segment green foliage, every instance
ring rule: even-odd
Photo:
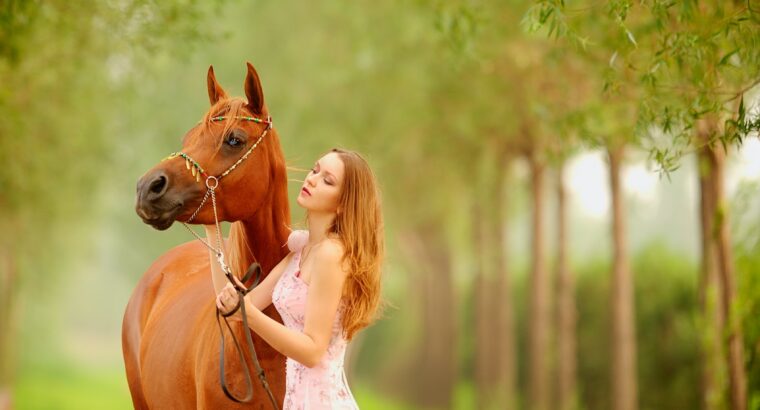
[[[473,48],[485,18],[484,12],[471,5],[460,4],[452,7],[447,5],[441,4],[435,10],[434,28],[438,31],[444,40],[446,45],[456,54],[472,55],[474,52]]]
[[[637,340],[637,352],[639,396],[641,408],[698,408],[698,396],[694,396],[694,387],[699,384],[699,359],[698,331],[695,320],[698,308],[696,296],[696,267],[686,262],[684,257],[673,253],[667,249],[666,245],[655,241],[650,243],[633,257],[632,272],[634,276]],[[578,344],[579,374],[582,402],[592,409],[609,408],[611,404],[608,396],[610,348],[607,343],[609,324],[609,267],[605,262],[581,265],[574,270],[578,275],[576,296],[579,310]]]
[[[698,408],[698,396],[694,395],[693,387],[699,385],[700,365],[700,330],[697,326],[698,320],[697,289],[698,267],[682,258],[668,251],[665,244],[657,241],[651,243],[636,256],[632,269],[636,278],[635,282],[638,371],[638,381],[641,391],[639,402],[642,408]]]
[[[548,30],[548,36],[577,46],[584,39],[577,53],[586,56],[591,74],[603,79],[603,95],[620,95],[629,105],[638,104],[638,111],[633,119],[637,138],[663,173],[667,174],[678,168],[678,162],[693,146],[694,123],[705,116],[717,114],[723,118],[724,127],[714,138],[724,145],[738,145],[745,136],[759,128],[757,120],[746,115],[744,93],[754,86],[760,76],[760,29],[751,8],[734,2],[656,1],[636,3],[625,0],[606,1],[606,7],[595,1],[571,8],[559,0],[539,0],[526,12],[524,26],[530,31]]]
[[[199,5],[169,2],[154,3],[141,1],[112,4],[100,3],[94,4],[63,1],[27,2],[10,1],[2,6],[0,24],[0,73],[4,86],[0,96],[0,159],[5,169],[0,175],[0,211],[0,227],[21,226],[29,235],[21,236],[19,250],[32,249],[31,244],[40,245],[40,237],[30,233],[43,230],[48,234],[65,234],[68,219],[86,216],[94,211],[97,199],[91,195],[93,188],[103,184],[102,171],[120,155],[113,148],[115,142],[106,138],[113,123],[121,119],[125,105],[120,85],[130,76],[138,78],[145,73],[140,68],[148,57],[155,58],[157,50],[178,56],[196,41],[209,38],[210,34],[198,28],[197,20],[205,9]],[[169,40],[186,42],[187,46],[176,50],[166,45]],[[38,259],[29,254],[32,267]],[[43,266],[37,265],[32,271],[43,271]]]
[[[698,305],[696,291],[697,268],[685,256],[674,253],[662,242],[652,241],[633,256],[632,273],[634,277],[637,339],[637,360],[640,407],[645,408],[698,408],[698,398],[693,387],[699,385],[699,338],[700,330],[697,326]],[[608,409],[611,405],[609,394],[609,361],[612,356],[609,343],[610,315],[610,264],[605,260],[589,260],[572,268],[576,277],[578,371],[580,401],[586,409]],[[527,391],[527,347],[528,316],[527,312],[528,276],[520,276],[520,280],[514,285],[518,339],[519,377],[522,393]]]

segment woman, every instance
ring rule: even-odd
[[[383,226],[379,194],[374,176],[366,161],[356,152],[334,148],[316,162],[314,168],[308,173],[296,202],[305,209],[308,230],[293,231],[287,240],[291,252],[269,274],[261,283],[244,297],[249,327],[286,357],[286,392],[283,409],[319,408],[332,409],[358,409],[346,380],[343,365],[346,346],[356,333],[373,322],[381,304],[381,265],[384,254]],[[238,302],[238,296],[231,284],[227,284],[217,296],[216,303],[222,314],[234,310]],[[273,302],[284,322],[284,326],[260,312]],[[212,270],[215,280],[226,280],[215,257],[210,253]],[[208,240],[216,237],[215,225],[206,225]],[[229,317],[242,321],[241,313]]]

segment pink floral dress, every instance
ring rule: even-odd
[[[344,371],[344,359],[347,343],[342,334],[341,318],[344,305],[341,301],[333,326],[332,336],[327,350],[319,364],[310,368],[288,357],[286,361],[286,393],[283,405],[283,410],[300,409],[358,409],[358,406],[349,388]],[[273,290],[272,301],[287,327],[302,332],[304,329],[307,304],[308,284],[299,277],[299,267],[304,241],[293,241],[294,235],[307,235],[308,231],[292,231],[287,245],[295,253]]]

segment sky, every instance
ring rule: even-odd
[[[655,244],[697,263],[700,255],[699,188],[694,154],[681,157],[680,167],[671,173],[670,180],[664,176],[660,177],[653,167],[647,165],[646,153],[629,149],[622,171],[626,237],[632,257],[645,247]],[[564,177],[567,194],[568,229],[571,264],[581,265],[599,258],[609,260],[612,254],[611,231],[611,203],[606,155],[601,149],[578,153],[567,162]],[[515,199],[517,206],[507,227],[510,257],[522,274],[528,273],[530,262],[531,217],[533,209],[527,185],[523,184],[521,197]],[[760,138],[746,138],[741,149],[730,152],[726,170],[726,191],[728,198],[733,197],[742,181],[760,181]],[[554,173],[547,173],[544,212],[546,217],[544,232],[548,255],[552,258],[556,251],[557,214]],[[514,171],[520,180],[529,181],[529,170],[527,164],[517,161]]]
[[[566,184],[578,210],[585,216],[597,219],[605,220],[609,217],[610,207],[610,200],[608,184],[608,172],[603,152],[599,151],[582,152],[573,158],[568,163]],[[732,196],[735,192],[737,187],[742,180],[760,180],[760,139],[752,138],[746,140],[741,148],[728,163],[727,167],[726,182],[727,196]],[[622,172],[624,190],[629,197],[634,197],[644,204],[651,204],[659,200],[657,190],[660,184],[668,184],[667,180],[660,181],[658,175],[655,171],[648,168],[645,161],[637,161],[624,165]],[[695,195],[688,200],[697,200]],[[688,157],[683,161],[690,161]],[[696,195],[697,191],[691,194]]]

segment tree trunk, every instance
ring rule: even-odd
[[[494,350],[492,327],[493,322],[491,297],[494,293],[488,290],[491,285],[488,275],[488,259],[486,249],[488,245],[486,221],[483,214],[485,210],[481,203],[474,203],[472,211],[473,240],[475,252],[474,308],[475,334],[475,374],[476,408],[485,409],[493,405],[492,389],[494,368],[492,355]]]
[[[737,293],[735,279],[735,273],[729,223],[728,205],[724,197],[724,152],[715,149],[716,165],[714,169],[716,222],[716,229],[721,280],[722,306],[725,330],[724,332],[727,336],[728,358],[731,406],[732,410],[745,410],[747,405],[746,378],[744,367],[743,339],[740,318],[736,313]]]
[[[427,383],[427,404],[435,408],[450,408],[456,377],[457,364],[456,359],[456,307],[454,300],[453,278],[449,247],[443,241],[443,233],[439,232],[434,235],[441,241],[435,241],[433,235],[427,235],[428,259],[432,268],[429,275],[428,298],[429,302],[428,311],[428,319],[429,327],[426,344],[429,348],[428,357],[428,369],[431,376]]]
[[[703,332],[701,336],[702,362],[701,370],[702,400],[701,405],[704,410],[709,410],[722,407],[726,399],[723,394],[725,387],[725,378],[720,376],[725,374],[725,359],[721,334],[725,319],[722,314],[721,305],[720,282],[717,243],[712,232],[715,225],[715,215],[714,200],[716,196],[710,149],[700,149],[697,157],[700,192],[701,252],[701,273],[699,283],[699,300]],[[709,139],[709,130],[704,122],[699,122],[698,135],[700,143],[706,144]]]
[[[529,408],[539,410],[548,410],[550,401],[549,370],[548,366],[550,317],[549,297],[550,293],[549,280],[545,264],[545,249],[543,235],[545,221],[543,212],[544,198],[543,194],[545,167],[536,157],[530,155],[531,184],[533,213],[532,218],[532,250],[531,261],[532,267],[530,281],[529,338]]]
[[[416,367],[418,376],[414,381],[419,388],[415,397],[419,406],[425,408],[450,408],[456,377],[456,310],[454,301],[453,278],[450,257],[450,250],[439,227],[416,227],[414,232],[409,232],[403,236],[407,251],[412,255],[421,276],[418,288],[422,306],[422,331],[419,353],[419,361]]]
[[[572,410],[578,408],[576,385],[577,363],[576,334],[577,312],[575,297],[575,281],[569,265],[568,257],[567,228],[567,214],[566,193],[563,179],[564,175],[564,163],[559,163],[557,171],[558,226],[557,247],[558,307],[557,315],[558,319],[558,402],[560,410]]]
[[[507,238],[506,230],[509,212],[507,206],[509,199],[505,183],[510,178],[507,172],[509,161],[506,160],[496,168],[503,170],[493,181],[494,202],[492,206],[494,222],[488,225],[492,231],[491,235],[493,246],[492,256],[494,260],[495,278],[492,288],[493,294],[490,300],[494,301],[493,324],[495,332],[493,336],[496,343],[493,361],[494,367],[494,388],[495,394],[494,401],[500,408],[512,409],[517,408],[516,379],[516,349],[514,315],[514,304],[511,285],[511,277],[508,265]]]
[[[517,404],[516,381],[516,363],[513,303],[506,253],[507,237],[505,231],[508,212],[505,187],[509,158],[504,149],[495,140],[482,152],[477,171],[478,178],[474,191],[475,198],[471,210],[475,273],[474,288],[474,305],[476,330],[475,361],[476,407],[486,409],[515,408]]]
[[[628,253],[625,222],[625,212],[621,182],[621,167],[625,149],[623,144],[613,147],[608,147],[609,169],[612,205],[613,268],[611,303],[612,318],[611,322],[612,336],[612,360],[611,364],[612,380],[612,409],[617,410],[633,410],[638,407],[637,392],[637,385],[635,315],[635,309],[633,295],[633,284]]]
[[[708,210],[712,213],[712,224],[708,226],[710,235],[715,244],[719,277],[719,305],[723,328],[721,334],[726,336],[727,360],[729,379],[729,398],[732,410],[745,410],[747,405],[746,378],[744,367],[742,332],[740,320],[735,313],[736,289],[733,255],[730,237],[728,213],[724,190],[724,172],[725,152],[718,147],[707,143],[717,129],[713,122],[700,121],[698,130],[702,144],[700,155],[707,169],[707,173],[712,189],[711,195],[704,198],[710,201]]]

